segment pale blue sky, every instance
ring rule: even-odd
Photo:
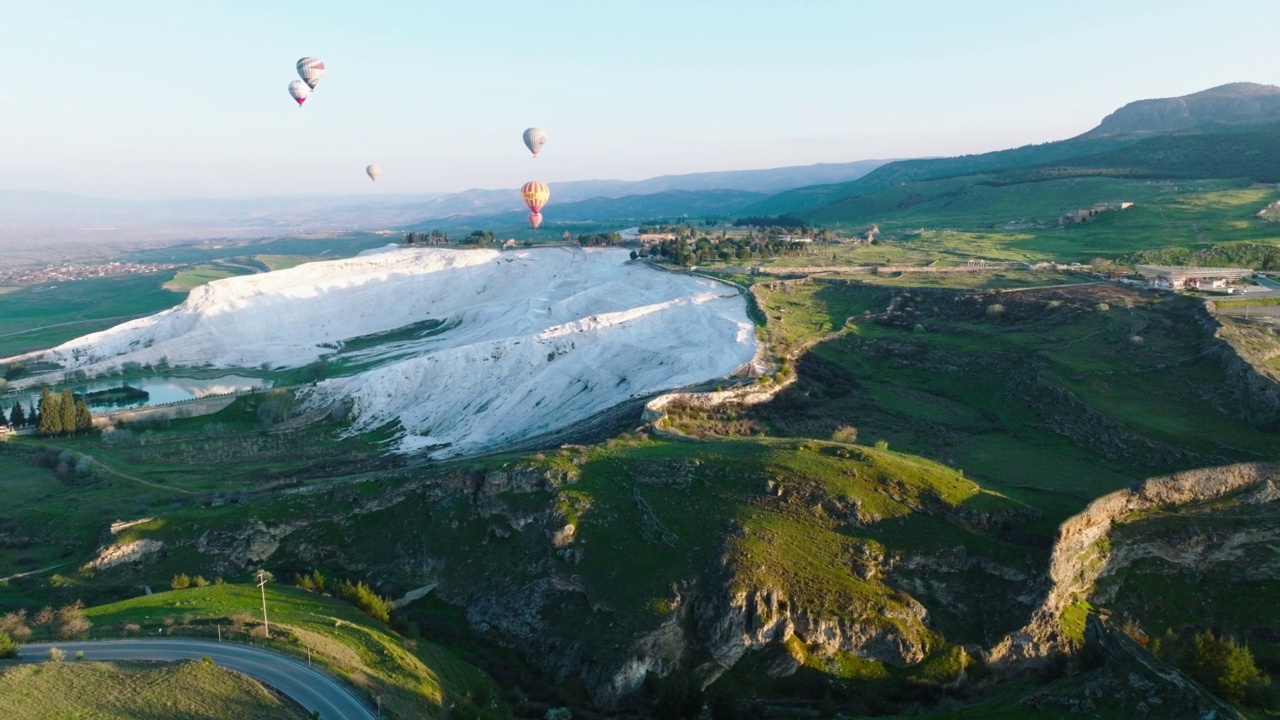
[[[1180,95],[1231,81],[1280,82],[1280,55],[1274,39],[1280,8],[1276,0],[1108,2],[907,0],[877,2],[853,0],[705,0],[486,2],[162,1],[48,2],[9,3],[0,17],[0,188],[52,190],[121,197],[402,193],[518,185],[528,179],[642,178],[662,174],[984,151],[1078,135],[1119,105],[1135,99]],[[324,59],[329,71],[305,107],[297,110],[285,91],[299,56]],[[519,135],[530,124],[546,128],[551,139],[539,160],[528,158]],[[362,174],[367,163],[380,163],[384,175],[375,187]]]

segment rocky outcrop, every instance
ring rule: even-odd
[[[1192,470],[1150,479],[1135,489],[1117,491],[1093,501],[1080,513],[1060,525],[1049,568],[1050,588],[1028,624],[999,643],[990,653],[993,666],[1011,669],[1018,664],[1037,660],[1069,648],[1070,640],[1063,635],[1060,620],[1063,610],[1072,603],[1089,595],[1098,579],[1105,573],[1115,571],[1120,562],[1131,561],[1139,555],[1126,551],[1113,557],[1110,536],[1112,526],[1134,512],[1216,499],[1248,491],[1265,494],[1280,475],[1280,463],[1244,463],[1227,466]]]
[[[165,545],[162,541],[147,539],[140,539],[129,542],[100,548],[95,558],[85,565],[86,569],[101,570],[129,562],[138,562],[146,557],[163,549]]]
[[[815,612],[798,606],[778,589],[758,589],[729,591],[700,604],[697,613],[697,633],[721,671],[730,668],[749,651],[759,650],[775,642],[785,642],[793,636],[802,642],[810,653],[828,658],[842,652],[901,667],[919,663],[927,655],[929,634],[924,625],[927,615],[925,608],[909,596],[900,594],[894,601],[867,606],[857,618]]]

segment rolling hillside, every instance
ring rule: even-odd
[[[823,222],[875,222],[893,219],[894,214],[883,209],[916,206],[930,198],[971,186],[1003,187],[1073,177],[1168,179],[1240,179],[1256,182],[1275,182],[1280,173],[1280,87],[1238,83],[1179,98],[1140,101],[1121,108],[1088,133],[1067,140],[969,156],[901,161],[885,165],[857,180],[846,183],[795,188],[743,209],[744,214],[803,214]],[[1034,196],[1045,188],[1030,186],[1022,194]],[[988,223],[1018,219],[997,214]]]

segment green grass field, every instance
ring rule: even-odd
[[[211,720],[234,718],[241,720],[300,720],[311,716],[290,702],[282,700],[250,678],[202,661],[188,661],[179,663],[103,662],[76,661],[69,657],[64,662],[18,665],[0,669],[0,716],[28,720],[65,720],[69,718],[92,718],[96,720],[134,720],[157,717]]]
[[[164,288],[172,291],[186,293],[199,286],[212,281],[251,273],[249,269],[242,266],[230,266],[222,264],[211,265],[199,265],[192,268],[180,271],[170,280],[164,284]]]
[[[128,275],[106,278],[94,278],[49,285],[25,286],[0,295],[0,358],[46,348],[106,328],[133,318],[167,309],[181,302],[185,296],[161,288],[165,278],[160,275]]]

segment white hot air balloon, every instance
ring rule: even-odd
[[[381,173],[379,166],[375,164],[371,164],[367,166],[366,171],[367,175],[371,178],[372,181],[376,182]]]
[[[295,80],[289,84],[288,89],[289,93],[297,103],[300,108],[310,95],[311,89],[303,81]]]
[[[547,136],[546,132],[538,128],[527,128],[523,134],[523,142],[532,153],[535,158],[547,141]]]
[[[311,57],[303,57],[297,61],[296,67],[299,75],[310,89],[314,89],[324,75],[325,69],[325,65],[321,60]]]

